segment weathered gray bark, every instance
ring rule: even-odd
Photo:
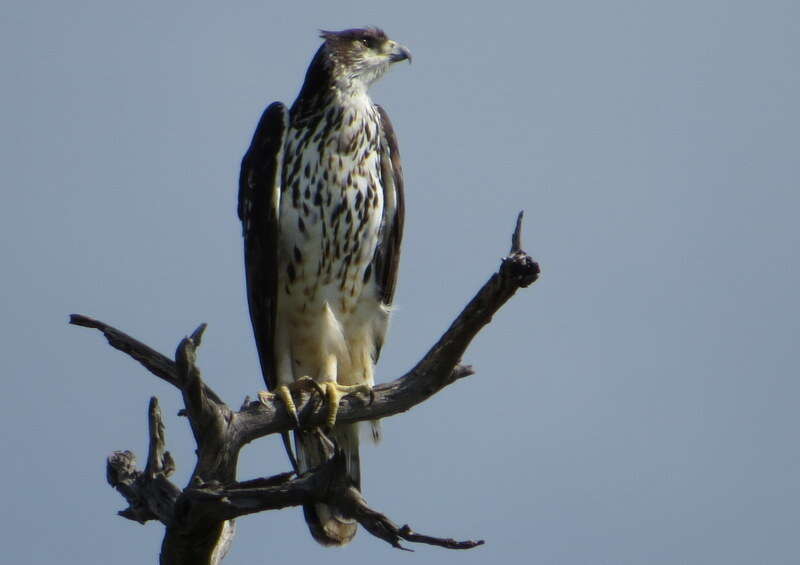
[[[407,526],[399,527],[383,515],[369,508],[360,493],[347,483],[342,456],[316,427],[325,423],[325,408],[312,387],[300,382],[293,391],[302,426],[311,433],[318,433],[328,448],[328,460],[322,466],[297,478],[291,473],[243,482],[236,482],[237,455],[243,446],[258,438],[292,429],[295,424],[280,402],[246,402],[238,412],[231,409],[203,382],[196,364],[196,351],[200,344],[205,324],[179,343],[174,361],[113,327],[83,315],[72,315],[69,323],[100,330],[112,346],[130,355],[155,375],[175,386],[182,393],[187,416],[197,444],[197,461],[189,485],[182,490],[167,479],[176,467],[165,447],[164,428],[156,397],[151,399],[149,410],[150,450],[144,471],[136,470],[132,452],[116,452],[109,457],[107,467],[108,480],[126,499],[130,506],[119,514],[134,521],[160,520],[166,527],[159,562],[170,565],[219,564],[233,538],[233,519],[247,514],[316,502],[327,502],[358,521],[367,531],[401,549],[400,540],[458,549],[473,548],[483,541],[458,541],[416,534]],[[337,421],[350,422],[384,418],[410,409],[457,380],[474,372],[459,362],[470,341],[517,290],[532,284],[539,276],[539,267],[520,247],[521,213],[512,238],[511,252],[448,329],[416,366],[403,376],[374,388],[374,397],[368,401],[353,394],[341,400]]]

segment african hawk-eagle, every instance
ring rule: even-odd
[[[243,224],[248,303],[261,365],[268,389],[280,395],[290,411],[295,409],[286,385],[309,377],[323,388],[328,402],[330,434],[346,455],[347,473],[355,486],[360,487],[357,425],[334,423],[340,395],[370,389],[374,382],[374,367],[384,340],[395,285],[403,223],[403,182],[396,137],[385,110],[372,102],[366,91],[394,62],[411,59],[409,51],[375,28],[320,33],[324,41],[308,68],[302,89],[290,110],[277,101],[264,111],[241,166],[238,214]],[[343,545],[354,537],[357,525],[328,505],[317,504],[304,507],[304,515],[314,538],[324,545]],[[295,459],[286,434],[283,441],[299,473],[312,468],[323,461],[318,437],[307,432],[294,432]],[[377,439],[379,430],[375,421],[372,435]]]

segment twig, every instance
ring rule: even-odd
[[[512,241],[510,251],[510,255],[522,252],[521,245],[521,233],[522,223],[524,211],[520,211],[518,215],[514,231],[512,235]]]
[[[164,477],[168,477],[175,471],[175,463],[171,455],[165,448],[166,441],[165,434],[165,429],[160,410],[158,401],[156,397],[151,397],[148,412],[149,416],[148,425],[150,439],[147,463],[144,473],[149,477],[153,478],[158,474],[163,474]]]

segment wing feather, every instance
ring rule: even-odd
[[[381,290],[381,297],[384,304],[391,305],[393,300],[400,254],[400,245],[402,237],[405,211],[404,204],[404,185],[402,168],[397,140],[392,124],[386,112],[381,106],[377,106],[382,121],[381,168],[384,196],[384,217],[380,242],[377,246],[375,260],[377,282]]]
[[[277,386],[276,359],[274,344],[277,302],[278,228],[284,143],[288,125],[288,111],[282,103],[274,102],[264,112],[255,131],[251,144],[242,161],[240,174],[238,212],[243,228],[246,280],[248,303],[261,367],[267,387],[271,390]]]
[[[377,107],[381,120],[382,137],[380,147],[381,176],[383,185],[384,209],[380,240],[376,249],[374,261],[375,275],[382,303],[387,306],[392,305],[396,284],[405,213],[404,200],[404,183],[398,143],[392,124],[385,110],[379,104]],[[379,356],[382,343],[377,343],[375,361]]]

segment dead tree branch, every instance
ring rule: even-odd
[[[128,501],[129,507],[119,514],[138,523],[156,519],[166,525],[160,563],[172,565],[201,563],[216,564],[223,558],[232,540],[235,518],[257,512],[317,502],[329,503],[359,522],[367,531],[401,549],[401,540],[455,549],[466,549],[481,545],[483,541],[459,541],[414,533],[408,525],[400,527],[368,506],[361,493],[347,482],[343,457],[331,443],[326,463],[298,478],[289,473],[237,483],[236,470],[240,448],[259,437],[292,429],[295,425],[280,401],[248,402],[237,412],[231,409],[203,381],[195,360],[205,327],[205,323],[181,341],[172,360],[112,326],[86,316],[72,314],[69,323],[100,330],[113,347],[130,355],[156,376],[178,388],[183,397],[185,409],[197,446],[197,461],[188,487],[181,489],[168,480],[176,465],[166,449],[164,426],[156,398],[151,399],[148,413],[150,445],[145,471],[137,471],[134,456],[130,451],[116,452],[107,459],[108,482]],[[371,400],[351,395],[342,399],[337,421],[350,422],[383,418],[411,409],[451,383],[474,372],[459,361],[472,339],[519,288],[527,287],[539,277],[539,267],[521,248],[521,212],[518,218],[509,255],[427,354],[406,374],[390,382],[376,386]],[[314,388],[301,382],[292,390],[303,427],[312,430],[325,422],[325,409],[314,395]]]

